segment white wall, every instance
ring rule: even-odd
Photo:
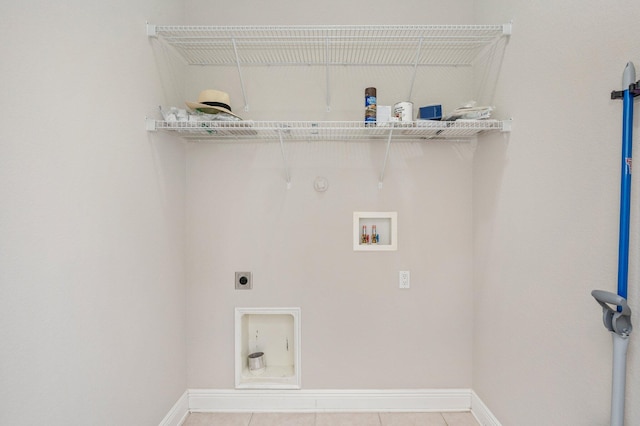
[[[233,307],[238,306],[299,306],[302,310],[302,379],[304,388],[379,388],[469,387],[471,376],[471,265],[470,156],[466,148],[437,143],[427,147],[399,144],[390,155],[395,156],[382,191],[377,189],[376,169],[381,162],[384,146],[360,143],[346,150],[332,143],[289,144],[289,155],[298,159],[292,168],[292,189],[286,190],[277,144],[198,145],[188,147],[188,286],[189,387],[233,388]],[[398,252],[354,252],[352,248],[352,211],[398,211]],[[234,291],[234,271],[253,271],[254,290]],[[411,270],[412,289],[403,291],[398,289],[398,270]],[[317,173],[328,178],[330,189],[321,195],[313,190],[313,181]],[[460,311],[451,315],[452,306]]]
[[[474,144],[449,142],[393,144],[382,191],[376,187],[384,156],[385,142],[286,143],[287,158],[291,168],[292,188],[287,191],[279,145],[273,141],[223,144],[190,144],[187,149],[187,235],[189,386],[197,388],[233,388],[233,308],[237,306],[258,307],[299,306],[302,310],[302,382],[305,389],[335,388],[340,389],[458,388],[471,386],[472,298],[471,164]],[[364,88],[377,86],[380,105],[406,100],[410,80],[408,70],[337,69],[331,70],[331,112],[325,112],[324,71],[307,67],[243,70],[251,109],[245,113],[236,70],[190,69],[187,95],[194,100],[201,89],[217,88],[230,92],[233,110],[247,119],[288,120],[362,120]],[[304,3],[238,1],[220,8],[208,1],[187,1],[187,20],[194,24],[291,24],[470,23],[473,2],[408,2],[396,8],[385,1]],[[354,252],[352,248],[352,215],[354,211],[398,211],[399,251],[382,253]],[[413,99],[416,105],[431,102],[464,103],[472,90],[470,70],[435,70],[420,72]],[[234,290],[234,271],[253,271],[254,289],[248,292]],[[411,270],[412,289],[402,291],[398,289],[398,270]],[[326,176],[330,185],[327,193],[315,193],[312,182],[317,175]]]
[[[473,387],[504,425],[571,424],[606,424],[609,406],[610,339],[600,322],[599,308],[588,294],[594,287],[615,291],[618,209],[620,102],[608,100],[610,91],[618,88],[626,60],[640,61],[640,49],[634,34],[640,8],[633,2],[470,1],[354,2],[293,3],[240,1],[224,4],[194,0],[178,3],[154,0],[133,2],[67,2],[63,5],[35,1],[6,4],[1,17],[0,178],[0,340],[1,424],[157,424],[186,387],[227,388],[233,387],[233,306],[302,306],[304,388]],[[157,72],[167,66],[165,53],[144,37],[144,21],[171,24],[181,20],[184,4],[185,22],[192,24],[240,24],[495,23],[514,19],[514,29],[497,85],[473,91],[468,80],[448,93],[439,86],[448,75],[421,74],[414,103],[428,98],[452,107],[478,92],[516,120],[513,134],[486,138],[478,144],[396,144],[381,191],[376,186],[384,148],[379,144],[305,144],[288,144],[293,186],[287,191],[277,145],[253,143],[187,146],[163,135],[147,135],[140,120],[158,105],[194,99],[200,89],[215,87],[231,92],[234,111],[243,111],[237,76],[232,71],[190,71],[191,82]],[[252,119],[355,119],[365,85],[379,86],[381,102],[393,103],[406,87],[393,71],[335,72],[353,83],[334,83],[332,113],[324,113],[323,73],[288,70],[282,75],[247,71],[251,110],[242,114]],[[398,253],[354,253],[351,249],[351,215],[354,210],[397,210],[400,217]],[[628,401],[636,400],[640,391],[637,337],[629,352]],[[629,295],[633,311],[637,313],[638,240],[634,234]],[[232,290],[234,270],[253,270],[256,289],[243,293]],[[397,290],[397,270],[412,270],[412,290]],[[310,186],[318,173],[329,178],[330,191],[319,195]],[[627,404],[627,424],[640,423],[639,407]],[[285,78],[287,85],[271,83],[271,77]],[[633,227],[638,225],[638,210],[634,205]]]
[[[495,105],[514,116],[514,131],[506,138],[496,136],[479,143],[474,162],[474,305],[475,311],[473,388],[504,425],[608,425],[611,369],[611,339],[601,323],[601,310],[589,294],[595,288],[616,292],[621,114],[622,102],[610,100],[610,91],[621,89],[622,70],[629,59],[640,65],[640,45],[636,34],[640,8],[636,2],[614,1],[605,3],[594,1],[508,1],[494,0],[475,4],[479,23],[514,19],[514,28],[495,95]],[[636,335],[629,352],[627,424],[640,424],[640,410],[636,403],[640,390],[638,365],[639,343]],[[636,319],[638,310],[638,199],[634,194],[629,298]],[[634,191],[636,195],[640,184],[634,176]]]
[[[151,137],[144,131],[144,117],[164,101],[154,56],[145,35],[145,20],[174,21],[182,17],[182,8],[170,1],[130,1],[5,2],[0,19],[1,92],[0,163],[0,372],[0,423],[13,425],[62,424],[157,425],[186,388],[183,240],[185,159],[183,145],[169,138]]]

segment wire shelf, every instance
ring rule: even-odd
[[[187,122],[167,121],[147,119],[147,129],[153,131],[157,130],[176,133],[186,140],[208,140],[213,141],[236,140],[263,140],[330,141],[375,140],[414,140],[463,139],[472,138],[484,132],[509,130],[508,122],[496,120],[423,121],[386,123],[376,126],[367,126],[364,122],[336,121],[239,121],[232,122],[220,121],[199,121]]]
[[[162,39],[177,49],[189,64],[206,65],[325,65],[390,65],[423,66],[432,65],[463,66],[470,65],[482,50],[504,36],[510,34],[511,24],[500,25],[429,25],[313,26],[161,26],[148,25],[148,35]]]

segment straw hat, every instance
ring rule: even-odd
[[[217,90],[209,89],[203,91],[199,94],[197,102],[191,102],[187,101],[185,105],[194,110],[199,110],[205,113],[214,114],[221,112],[227,113],[239,118],[236,114],[232,113],[230,105],[230,98],[228,94]]]

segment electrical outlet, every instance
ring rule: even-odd
[[[399,288],[402,289],[409,289],[410,287],[410,271],[399,271]]]
[[[246,290],[252,289],[252,272],[235,272],[235,289],[248,289]]]

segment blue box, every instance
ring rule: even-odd
[[[419,107],[419,112],[418,119],[435,120],[440,120],[442,117],[442,105],[431,105],[429,106]]]

